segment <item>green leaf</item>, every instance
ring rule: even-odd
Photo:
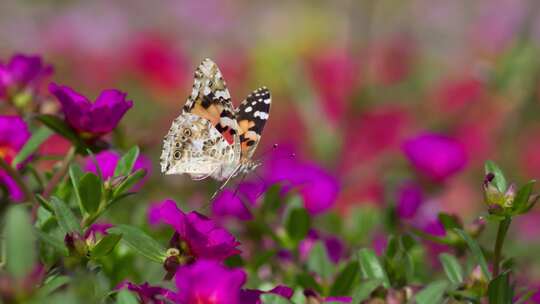
[[[308,258],[307,265],[308,270],[315,272],[323,278],[327,279],[331,277],[334,270],[334,266],[330,260],[328,256],[327,251],[325,245],[321,241],[317,241],[311,250]]]
[[[79,186],[78,190],[83,208],[90,214],[94,213],[98,210],[101,201],[102,191],[102,184],[100,178],[94,174],[89,172],[82,176],[79,182]]]
[[[530,195],[532,194],[533,188],[534,185],[536,181],[532,180],[520,188],[517,192],[513,202],[512,209],[515,213],[516,214],[520,214],[527,210]]]
[[[35,133],[33,133],[31,137],[16,156],[13,161],[12,166],[16,167],[19,164],[25,160],[38,149],[40,145],[51,136],[53,132],[49,129],[44,127],[40,127]]]
[[[114,173],[114,177],[123,176],[130,174],[139,155],[140,151],[138,146],[134,146],[126,153],[121,157],[116,166]]]
[[[266,191],[263,203],[261,207],[261,212],[264,214],[268,212],[272,213],[279,209],[281,205],[281,199],[280,194],[281,188],[279,184],[274,184]]]
[[[452,255],[445,253],[443,253],[439,255],[439,259],[450,282],[457,284],[461,283],[463,280],[463,272],[460,264],[456,257]]]
[[[42,195],[38,194],[36,194],[36,198],[40,205],[41,206],[45,209],[51,213],[54,213],[54,211],[49,201],[46,200]]]
[[[462,227],[461,223],[460,223],[458,218],[454,215],[451,215],[442,212],[438,214],[438,218],[441,223],[444,227],[446,231],[450,231],[452,229],[456,228],[461,229]]]
[[[445,281],[437,281],[427,285],[426,287],[416,294],[415,299],[417,304],[433,304],[442,303],[442,300],[447,287],[448,287],[448,283]]]
[[[31,272],[36,261],[36,251],[34,245],[35,238],[30,217],[23,206],[17,205],[15,206],[11,206],[7,212],[3,234],[5,238],[6,266],[7,271],[17,278],[22,278],[30,272]]]
[[[358,257],[362,271],[364,277],[368,279],[373,279],[380,280],[385,288],[390,288],[390,283],[388,277],[386,273],[378,259],[375,252],[371,249],[367,248],[363,248],[358,253]]]
[[[108,230],[109,233],[114,233],[123,235],[122,240],[128,244],[131,248],[143,256],[155,262],[162,263],[166,257],[166,249],[159,243],[140,229],[136,227],[127,225],[118,225],[113,227]]]
[[[36,119],[53,131],[71,142],[75,145],[79,147],[84,147],[86,146],[73,129],[57,116],[48,114],[37,115]]]
[[[308,212],[304,208],[300,207],[301,208],[294,208],[289,211],[285,219],[285,228],[287,232],[289,237],[296,243],[304,239],[308,232],[310,227],[310,218]]]
[[[488,296],[490,304],[511,304],[513,296],[513,291],[509,283],[509,277],[508,273],[501,274],[491,281],[488,287]]]
[[[38,229],[34,229],[34,232],[40,241],[47,244],[52,247],[58,252],[64,256],[68,256],[69,254],[68,250],[65,245],[63,241],[63,240],[58,239],[50,234],[43,232],[42,231]]]
[[[123,236],[119,234],[108,234],[102,238],[100,242],[96,244],[96,246],[92,249],[90,253],[91,257],[96,258],[102,257],[108,255],[114,248]]]
[[[71,233],[76,232],[81,234],[81,228],[79,224],[79,221],[75,215],[66,203],[60,199],[54,196],[52,196],[50,200],[55,214],[60,227],[66,233]]]
[[[317,282],[312,275],[305,273],[301,273],[296,276],[296,284],[304,288],[305,289],[312,289],[320,293],[322,292],[322,288]]]
[[[507,188],[507,182],[505,177],[501,169],[493,162],[489,160],[485,162],[485,172],[486,174],[491,173],[495,174],[494,175],[493,183],[498,190],[502,193],[505,193]]]
[[[482,271],[485,277],[491,280],[491,274],[489,271],[487,263],[483,253],[480,247],[476,241],[470,237],[467,233],[460,229],[454,229],[454,230],[467,244],[473,256],[478,264],[479,264]]]
[[[133,293],[126,289],[123,289],[119,291],[116,296],[116,304],[138,304],[139,302],[137,298]]]
[[[369,298],[371,294],[377,287],[381,286],[382,282],[381,280],[375,280],[370,280],[364,281],[354,289],[352,294],[353,299],[351,303],[360,303],[365,300]]]
[[[69,168],[69,175],[71,183],[73,188],[73,192],[75,196],[82,215],[85,211],[85,209],[82,202],[81,196],[79,192],[79,184],[80,180],[84,173],[81,169],[78,164],[72,164]]]
[[[140,169],[132,173],[123,181],[118,185],[114,191],[113,197],[116,197],[123,194],[130,189],[137,183],[145,177],[147,173],[145,169]]]
[[[65,285],[71,281],[70,277],[61,275],[59,275],[47,280],[47,281],[37,292],[35,296],[35,298],[45,298],[59,288]]]
[[[330,290],[330,296],[344,296],[349,295],[354,282],[355,282],[357,277],[359,273],[360,267],[357,261],[352,260],[338,273]]]
[[[292,302],[288,300],[288,299],[276,294],[270,293],[265,293],[260,296],[261,302],[264,304],[291,304]]]

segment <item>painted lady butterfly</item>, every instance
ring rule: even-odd
[[[255,90],[234,110],[229,92],[221,73],[216,64],[211,59],[205,59],[198,67],[195,72],[193,89],[184,106],[181,114],[174,120],[168,133],[164,138],[162,154],[160,160],[162,173],[169,174],[188,174],[195,180],[201,180],[210,177],[220,181],[229,179],[240,173],[246,173],[256,168],[259,164],[251,159],[260,140],[262,131],[269,116],[271,99],[269,90],[265,87]]]

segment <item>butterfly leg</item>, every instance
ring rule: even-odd
[[[229,176],[222,184],[214,193],[210,199],[211,202],[224,188],[232,178],[233,177],[236,175],[242,166],[240,163],[233,171]]]

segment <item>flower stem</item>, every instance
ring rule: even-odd
[[[38,205],[38,203],[32,192],[27,186],[23,180],[19,172],[10,165],[1,157],[0,158],[0,167],[14,180],[17,185],[25,195],[25,199],[31,202],[35,205]]]
[[[73,145],[64,158],[60,168],[57,170],[46,186],[42,194],[44,198],[48,198],[52,193],[55,188],[62,180],[66,174],[69,168],[69,166],[74,158],[76,149]]]
[[[42,195],[46,200],[50,196],[57,185],[63,179],[67,172],[71,163],[75,156],[76,148],[75,146],[72,146],[64,158],[60,168],[57,170],[48,183],[43,191]],[[32,222],[35,222],[37,218],[37,213],[39,206],[37,203],[33,206],[31,214]]]
[[[512,218],[508,217],[499,223],[499,224],[494,251],[493,268],[493,277],[497,277],[499,274],[500,267],[499,266],[501,257],[501,253],[506,234],[508,230],[511,223],[511,219]]]

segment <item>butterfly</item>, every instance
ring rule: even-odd
[[[223,187],[228,180],[240,173],[250,172],[260,165],[252,157],[261,138],[261,134],[268,119],[271,102],[270,91],[265,86],[252,92],[235,110],[228,89],[218,66],[211,59],[204,59],[195,71],[193,89],[184,106],[181,113],[173,122],[167,134],[164,138],[162,152],[160,160],[161,172],[167,175],[172,174],[189,174],[193,180],[200,180],[211,177],[219,181],[225,180]]]

